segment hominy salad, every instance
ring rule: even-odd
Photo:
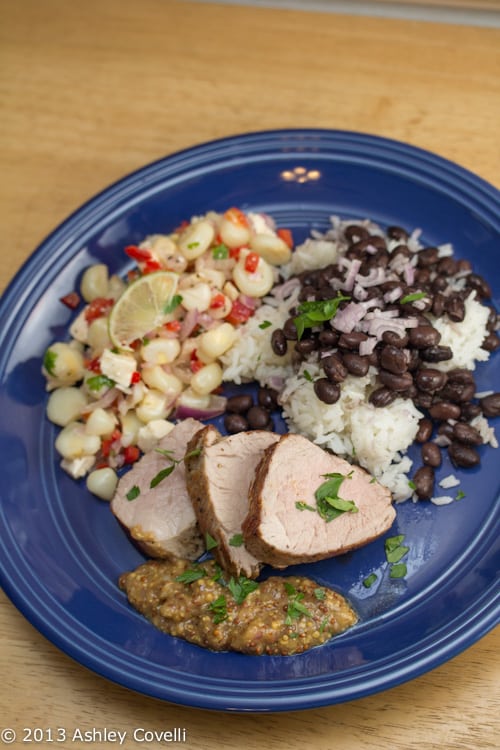
[[[79,292],[71,291],[61,301],[75,311],[84,303],[70,327],[70,340],[53,342],[45,352],[42,369],[48,390],[47,417],[61,429],[55,441],[63,469],[76,479],[86,477],[88,489],[102,499],[111,500],[118,481],[117,470],[136,461],[142,452],[151,451],[174,426],[173,420],[189,416],[208,419],[224,412],[226,399],[219,394],[224,375],[219,358],[238,340],[240,326],[247,321],[278,280],[278,267],[291,259],[292,237],[289,230],[277,228],[269,216],[231,208],[223,213],[210,212],[185,222],[172,233],[148,236],[140,244],[124,248],[126,255],[137,263],[124,279],[110,274],[105,264],[91,265],[82,275]]]

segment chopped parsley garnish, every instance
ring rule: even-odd
[[[183,297],[177,294],[172,297],[172,299],[164,306],[163,311],[166,315],[167,314],[171,313],[182,301]]]
[[[295,506],[298,510],[302,511],[307,510],[311,511],[316,512],[316,509],[312,506],[303,501],[296,501]]]
[[[273,325],[272,324],[269,320],[264,320],[263,322],[259,324],[259,328],[264,330],[265,329]]]
[[[50,375],[54,376],[55,374],[54,370],[57,357],[57,353],[50,349],[48,349],[45,354],[43,361],[43,365],[45,369]]]
[[[187,247],[189,249],[194,249],[198,247],[200,243],[197,241],[196,241],[188,244]]]
[[[313,382],[313,378],[309,372],[308,370],[304,370],[303,373],[304,378],[309,382]]]
[[[400,534],[386,539],[384,545],[387,562],[390,563],[390,578],[397,579],[402,578],[406,575],[407,571],[406,563],[401,563],[400,560],[409,552],[409,547],[403,545],[404,535]]]
[[[91,377],[87,379],[86,384],[88,388],[92,391],[98,391],[102,388],[107,387],[111,388],[115,386],[115,381],[103,374],[99,374]]]
[[[192,568],[188,569],[174,579],[177,581],[185,584],[189,584],[205,576],[207,574],[203,568]]]
[[[238,605],[242,604],[243,602],[250,593],[258,588],[258,584],[256,581],[249,579],[244,576],[240,576],[237,578],[231,577],[228,584],[228,587],[232,595]]]
[[[338,493],[341,485],[346,478],[350,478],[353,474],[345,475],[336,472],[322,475],[328,479],[320,485],[315,492],[318,512],[325,521],[329,522],[336,518],[344,512],[358,512],[358,508],[353,501],[341,498]]]
[[[314,589],[314,594],[315,598],[319,601],[323,601],[325,599],[326,593],[326,592],[324,588],[317,587],[319,588]]]
[[[457,500],[459,500],[463,499],[466,495],[464,491],[463,490],[459,490],[455,498]]]
[[[135,485],[126,493],[126,497],[128,501],[132,501],[136,499],[140,494],[140,488],[136,485]]]
[[[411,480],[409,480],[408,483],[409,488],[413,490],[417,489],[416,488],[416,484]]]
[[[216,260],[223,259],[227,259],[229,256],[229,250],[227,246],[222,243],[212,248],[212,257]]]
[[[176,466],[178,462],[174,462],[169,466],[159,471],[154,478],[150,481],[150,487],[151,489],[155,488],[158,484],[172,473]]]
[[[374,573],[372,573],[363,580],[363,585],[365,588],[369,588],[375,583],[377,579],[377,575]]]
[[[350,298],[339,293],[337,297],[332,299],[324,300],[305,301],[300,304],[298,308],[299,314],[293,319],[297,332],[299,342],[304,334],[305,329],[314,327],[321,323],[332,319],[336,315],[340,302],[349,300]]]
[[[244,539],[243,534],[239,533],[238,534],[234,534],[229,540],[229,542],[230,546],[237,547],[242,547],[244,543]]]
[[[205,535],[205,542],[206,550],[209,551],[217,547],[218,543],[216,539],[215,539],[207,532]]]
[[[301,592],[296,592],[294,588],[295,593],[290,598],[287,608],[287,614],[285,620],[285,624],[290,625],[292,621],[300,618],[301,616],[312,617],[310,611],[301,602],[305,595]]]
[[[220,595],[219,597],[209,604],[209,608],[214,614],[213,621],[216,625],[227,619],[227,603],[225,595]]]
[[[417,292],[406,295],[399,300],[400,304],[404,304],[409,303],[425,298],[428,294],[425,292]]]

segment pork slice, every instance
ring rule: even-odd
[[[277,567],[315,561],[338,555],[366,544],[383,534],[392,524],[396,515],[389,490],[373,479],[367,472],[324,450],[300,435],[288,434],[267,449],[255,472],[255,478],[249,490],[249,513],[243,524],[245,544],[250,553],[262,561]],[[328,522],[317,512],[315,492],[327,479],[324,474],[337,473],[345,476],[337,495],[345,500],[353,500],[358,512],[345,512]]]
[[[191,559],[197,558],[204,550],[203,540],[199,531],[195,514],[187,491],[184,458],[188,443],[192,437],[204,424],[194,419],[187,419],[178,423],[165,438],[160,441],[158,449],[169,452],[166,456],[155,450],[147,453],[124,475],[120,479],[114,496],[111,502],[111,510],[145,554],[157,558],[181,557]],[[150,487],[151,480],[157,476],[162,470],[172,465],[169,456],[179,461],[171,473],[154,487]],[[134,488],[139,488],[139,494],[132,500],[126,496]]]
[[[261,567],[259,559],[251,554],[243,544],[235,547],[235,542],[242,533],[242,523],[248,512],[248,491],[254,476],[255,469],[267,448],[279,439],[279,435],[266,431],[248,431],[224,437],[212,426],[207,426],[195,435],[188,446],[186,458],[187,485],[202,535],[209,534],[217,543],[212,552],[221,566],[233,575],[253,578],[258,575]]]

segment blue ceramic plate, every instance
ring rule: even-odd
[[[470,258],[499,295],[500,195],[496,189],[467,171],[432,154],[401,143],[361,134],[318,130],[292,130],[250,134],[212,142],[167,157],[118,182],[78,210],[39,247],[5,292],[0,309],[0,453],[2,460],[0,523],[2,585],[17,607],[52,642],[83,665],[130,689],[180,704],[221,710],[276,711],[310,708],[349,700],[392,687],[439,665],[476,641],[499,621],[499,588],[495,580],[499,560],[498,473],[499,451],[483,448],[481,469],[459,472],[465,498],[445,507],[407,502],[399,506],[391,535],[402,532],[409,547],[407,578],[390,581],[381,538],[355,553],[298,569],[349,597],[361,617],[358,625],[326,645],[295,657],[251,657],[238,654],[213,653],[162,634],[131,609],[117,586],[118,575],[143,561],[114,520],[107,504],[89,495],[84,486],[61,472],[53,446],[55,431],[44,416],[46,397],[40,368],[43,351],[53,340],[66,337],[71,314],[57,299],[77,287],[83,268],[99,260],[120,274],[129,268],[122,247],[154,232],[167,232],[192,215],[234,206],[270,213],[300,241],[314,228],[324,229],[331,214],[423,229],[423,238],[429,245],[451,240],[458,257]],[[476,371],[480,390],[499,389],[500,355]],[[373,571],[379,580],[370,590],[361,583]],[[453,471],[446,458],[439,477]]]

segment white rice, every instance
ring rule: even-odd
[[[489,352],[481,347],[487,332],[486,325],[490,311],[488,307],[482,305],[475,299],[475,295],[471,294],[465,301],[465,316],[463,322],[455,322],[444,317],[433,320],[433,325],[441,334],[440,346],[450,346],[453,352],[452,359],[434,364],[433,367],[446,371],[456,368],[465,368],[474,371],[476,362],[481,362],[489,359]]]

